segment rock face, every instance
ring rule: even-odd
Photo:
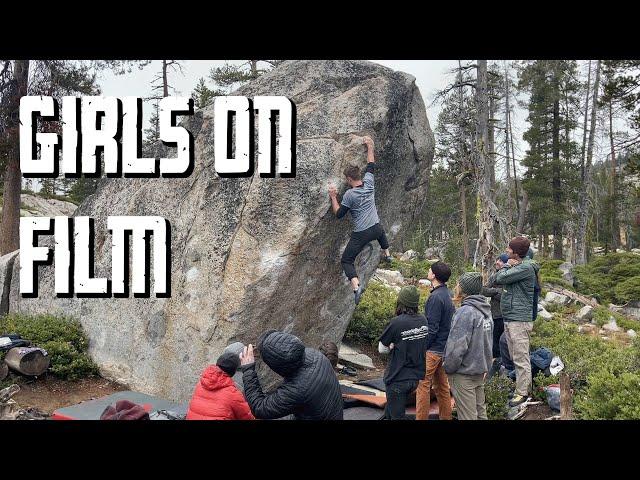
[[[111,239],[106,229],[107,215],[160,215],[171,223],[171,298],[54,298],[52,267],[40,267],[39,297],[31,300],[19,296],[19,257],[14,261],[9,309],[28,313],[51,312],[79,317],[90,339],[89,351],[106,377],[126,383],[132,388],[176,401],[188,399],[203,368],[216,359],[226,345],[234,341],[255,344],[260,334],[271,327],[296,334],[308,345],[317,347],[324,341],[340,342],[354,309],[353,294],[339,262],[350,235],[350,221],[336,219],[331,212],[327,191],[329,183],[335,183],[341,196],[346,188],[341,172],[349,163],[366,164],[364,148],[351,134],[373,136],[377,161],[376,200],[381,220],[394,249],[401,250],[406,229],[421,210],[426,197],[435,142],[414,77],[365,61],[288,61],[236,92],[241,95],[286,95],[297,107],[297,173],[295,178],[262,178],[258,175],[242,178],[221,178],[214,172],[213,139],[213,106],[198,112],[185,123],[195,137],[195,169],[188,178],[132,179],[103,179],[97,191],[80,206],[76,214],[95,217],[95,276],[111,277]],[[365,283],[373,273],[379,260],[379,246],[375,241],[361,253],[355,266]]]
[[[26,194],[21,194],[21,216],[71,216],[78,207],[73,203],[56,199],[48,199],[36,195]]]

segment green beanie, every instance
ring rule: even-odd
[[[418,308],[420,296],[419,292],[415,286],[411,285],[412,286],[406,286],[401,289],[398,296],[398,303],[406,307],[413,308]]]
[[[467,295],[476,295],[480,294],[482,287],[482,277],[480,273],[476,272],[466,272],[460,276],[458,282],[463,293]]]

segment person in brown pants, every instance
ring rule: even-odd
[[[436,262],[431,267],[428,273],[428,277],[432,285],[432,291],[425,305],[425,315],[427,319],[429,330],[426,343],[426,370],[424,379],[420,381],[416,390],[416,420],[428,420],[430,405],[430,390],[433,385],[439,409],[439,420],[451,420],[452,416],[450,389],[448,379],[443,367],[443,356],[453,315],[455,311],[451,296],[446,284],[451,274],[450,268],[443,262]]]

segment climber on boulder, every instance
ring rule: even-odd
[[[335,186],[330,186],[329,191],[333,212],[337,218],[342,218],[350,211],[353,224],[353,232],[341,258],[342,267],[352,286],[354,293],[356,306],[359,303],[363,290],[356,272],[354,264],[357,256],[370,241],[377,240],[384,253],[385,259],[390,262],[389,244],[385,232],[380,223],[375,203],[374,169],[375,165],[373,140],[368,136],[364,136],[361,141],[367,147],[367,165],[363,176],[358,165],[351,165],[345,168],[343,173],[350,188],[344,193],[341,204],[337,198],[337,190]]]

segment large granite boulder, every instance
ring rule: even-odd
[[[79,317],[90,339],[90,352],[106,377],[128,384],[132,388],[178,401],[188,398],[204,366],[214,361],[230,341],[255,342],[268,327],[295,333],[309,346],[318,346],[324,341],[340,342],[354,309],[353,294],[340,266],[340,256],[350,236],[350,222],[333,217],[327,192],[329,183],[336,183],[342,196],[345,188],[341,172],[348,163],[366,164],[364,147],[352,134],[373,136],[377,161],[376,198],[380,217],[395,250],[401,250],[405,232],[424,205],[435,142],[414,77],[366,61],[288,61],[236,92],[242,95],[286,95],[297,105],[297,174],[295,178],[220,178],[213,169],[213,106],[202,110],[186,122],[195,139],[195,167],[191,177],[178,179],[102,179],[97,192],[86,200],[74,214],[95,217],[95,275],[111,278],[111,247],[106,225],[107,215],[160,215],[171,222],[171,298],[55,298],[52,267],[40,267],[39,297],[31,300],[19,297],[19,257],[14,259],[9,310],[29,313],[50,312]],[[379,262],[379,246],[375,241],[360,255],[356,267],[366,283]]]

